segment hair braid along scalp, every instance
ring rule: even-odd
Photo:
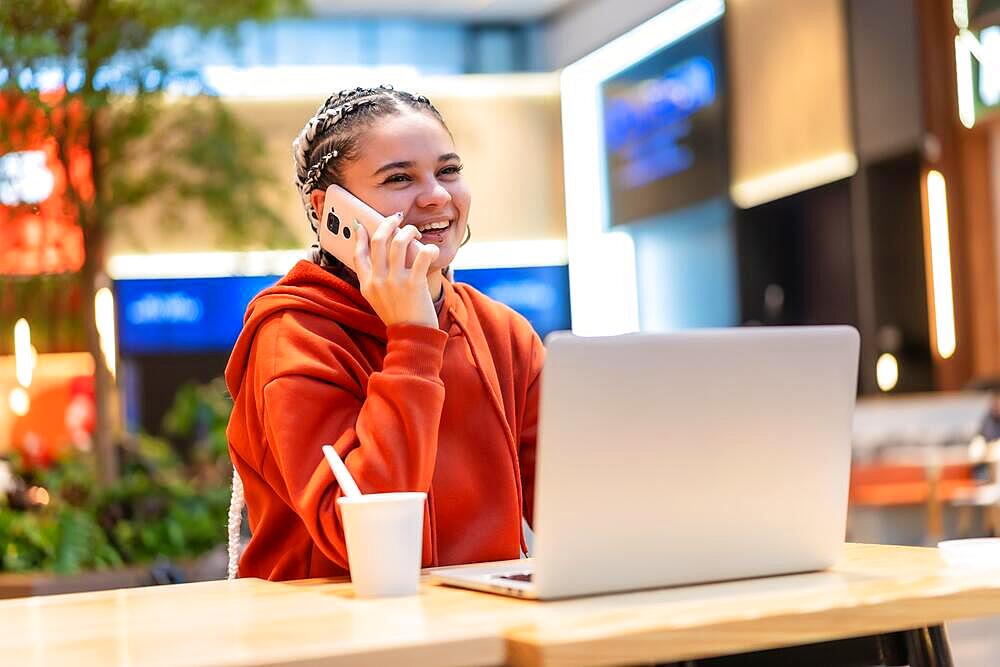
[[[334,183],[342,183],[338,161],[356,159],[358,151],[358,135],[378,118],[396,114],[406,108],[431,114],[447,129],[440,114],[425,96],[395,90],[390,86],[383,85],[376,88],[358,88],[341,91],[328,97],[306,124],[293,142],[293,156],[296,176],[295,181],[307,218],[314,233],[318,233],[319,213],[312,206],[310,193],[317,188],[325,189]]]
[[[390,86],[383,85],[376,88],[359,88],[344,90],[329,96],[305,125],[293,143],[293,158],[296,176],[295,181],[306,216],[315,237],[309,252],[310,259],[336,276],[357,287],[358,279],[352,269],[321,248],[318,241],[319,216],[321,212],[314,209],[310,195],[314,189],[326,190],[332,183],[343,184],[342,165],[357,158],[360,151],[360,139],[363,132],[374,122],[380,118],[398,114],[407,109],[429,114],[448,131],[442,116],[426,97],[395,90]]]

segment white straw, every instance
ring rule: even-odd
[[[330,445],[323,445],[322,449],[326,459],[344,494],[348,497],[359,497],[362,495],[353,478],[342,460],[334,448]]]

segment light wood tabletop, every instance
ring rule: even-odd
[[[376,600],[354,599],[350,584],[318,580],[280,583],[246,579],[0,601],[0,656],[4,665],[437,665],[598,665],[680,660],[929,626],[960,618],[1000,614],[1000,567],[962,571],[947,567],[934,549],[847,544],[836,567],[821,572],[547,602],[532,602],[423,583],[419,597]]]

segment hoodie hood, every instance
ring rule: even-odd
[[[385,341],[387,328],[357,288],[331,274],[314,263],[306,260],[299,260],[290,271],[273,286],[260,292],[249,304],[244,317],[244,326],[236,342],[225,371],[226,385],[234,398],[240,389],[249,358],[252,343],[261,324],[271,316],[285,310],[295,310],[323,316],[345,327]]]

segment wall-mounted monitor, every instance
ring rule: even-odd
[[[628,224],[701,203],[728,193],[727,135],[722,22],[719,18],[605,79],[601,86],[606,183],[611,225]]]

